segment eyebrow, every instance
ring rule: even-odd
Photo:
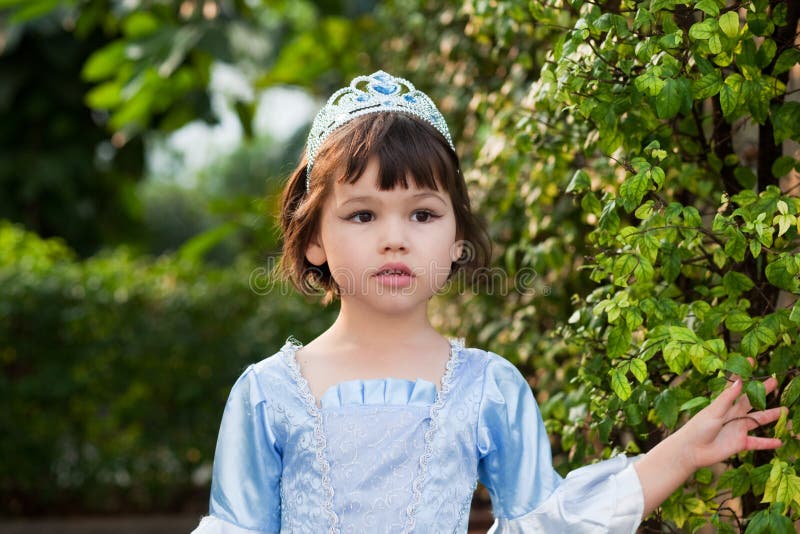
[[[437,200],[446,205],[446,203],[439,194],[431,192],[423,192],[415,194],[411,197],[414,200],[419,200],[425,198],[433,198]],[[364,195],[350,198],[343,202],[340,206],[344,206],[348,204],[359,202],[368,202],[376,200],[378,198],[373,196]]]

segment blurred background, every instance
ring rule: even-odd
[[[280,246],[275,217],[280,189],[303,149],[309,121],[327,96],[355,76],[381,68],[409,79],[440,102],[466,163],[474,161],[489,118],[481,118],[491,93],[505,87],[521,94],[525,88],[510,86],[533,77],[537,55],[515,47],[515,39],[547,39],[547,29],[535,31],[526,10],[507,20],[523,32],[517,37],[502,28],[481,30],[476,24],[498,24],[488,7],[447,1],[287,0],[0,0],[0,514],[21,528],[24,518],[160,515],[162,520],[134,527],[177,529],[166,517],[180,514],[192,524],[206,511],[216,433],[229,388],[246,365],[273,353],[291,333],[302,341],[324,330],[334,317],[335,305],[327,309],[300,297],[270,277]],[[436,323],[450,334],[485,340],[510,323],[490,316],[484,304],[476,322],[445,310],[459,300],[474,299],[456,294],[436,304]],[[66,531],[70,523],[37,523],[38,527]],[[507,41],[492,44],[486,36],[501,29]],[[511,236],[507,217],[493,230]],[[497,198],[475,198],[479,205],[508,197],[500,190]],[[524,66],[511,78],[510,65]]]
[[[797,317],[788,311],[799,293],[796,219],[799,124],[797,13],[792,2],[754,0],[728,8],[723,0],[638,2],[561,0],[0,0],[0,518],[2,532],[187,532],[206,511],[214,447],[225,399],[245,366],[274,353],[290,334],[306,342],[328,327],[337,310],[298,296],[270,275],[280,249],[275,210],[282,185],[300,157],[310,120],[327,96],[357,75],[381,69],[410,80],[438,103],[450,125],[476,210],[489,222],[498,286],[480,293],[463,284],[433,302],[433,321],[441,331],[503,355],[518,365],[534,387],[551,437],[556,468],[563,474],[596,458],[646,450],[693,412],[721,383],[712,381],[724,363],[664,363],[665,330],[686,325],[707,341],[723,335],[732,355],[763,323],[776,332],[752,347],[763,374],[782,371],[794,403],[800,394]],[[706,524],[716,505],[716,479],[709,470],[673,495],[653,531]],[[784,238],[766,244],[763,227],[729,220],[737,248],[714,220],[728,208],[727,192],[773,192],[780,185],[786,196],[781,213],[770,196],[768,218]],[[750,490],[750,460],[733,459],[746,481],[743,515],[770,512],[762,499],[764,482]],[[485,530],[487,495],[478,489],[472,525]],[[758,312],[737,298],[752,287],[751,302],[775,301]],[[751,460],[768,474],[771,456]]]

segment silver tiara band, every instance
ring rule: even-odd
[[[306,155],[307,160],[306,177],[306,191],[309,191],[311,170],[319,150],[329,134],[355,118],[366,114],[384,112],[402,112],[412,114],[429,123],[440,132],[447,141],[451,149],[455,152],[455,148],[448,128],[444,118],[430,98],[424,93],[418,90],[407,80],[395,77],[383,71],[378,71],[368,76],[359,76],[352,80],[349,86],[335,92],[315,117],[307,142]]]

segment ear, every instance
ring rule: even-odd
[[[464,248],[464,242],[459,236],[450,248],[450,257],[452,262],[457,262],[461,258]]]
[[[319,266],[323,265],[327,260],[327,256],[318,231],[314,233],[306,248],[305,257],[312,265]]]

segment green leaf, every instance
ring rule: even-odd
[[[703,11],[707,15],[714,17],[718,16],[721,6],[719,0],[700,0],[694,4],[695,9]]]
[[[114,76],[118,73],[120,66],[126,59],[125,51],[126,47],[125,43],[120,41],[115,41],[110,44],[94,52],[87,60],[82,70],[82,76],[86,81],[97,82]]]
[[[723,286],[728,294],[731,296],[737,296],[746,291],[748,291],[754,287],[753,281],[747,276],[736,271],[728,271],[723,277]]]
[[[748,329],[753,324],[752,318],[747,313],[740,310],[732,310],[725,319],[725,324],[728,329],[733,332],[742,332]]]
[[[786,505],[796,502],[800,502],[800,477],[797,476],[794,468],[789,466],[786,462],[775,459],[772,463],[772,468],[766,484],[762,502],[780,502]]]
[[[733,355],[725,362],[724,369],[737,375],[744,379],[749,379],[752,375],[753,369],[751,364],[745,357],[738,355]]]
[[[619,216],[616,209],[617,205],[616,201],[612,200],[603,205],[603,210],[600,214],[600,219],[598,222],[600,229],[613,234],[619,233]]]
[[[743,466],[725,471],[720,477],[718,483],[719,489],[730,488],[732,492],[732,497],[738,497],[747,493],[750,489],[750,477],[748,471],[749,465],[743,465]]]
[[[768,509],[760,510],[753,515],[748,522],[745,534],[796,534],[792,521],[787,517],[782,514],[782,512],[771,507]],[[769,468],[769,463],[765,465]]]
[[[796,64],[800,63],[800,50],[794,47],[790,47],[784,51],[779,55],[772,73],[775,76],[788,71],[793,68]]]
[[[723,85],[723,80],[719,71],[714,71],[713,73],[705,75],[698,79],[693,81],[692,86],[692,95],[695,100],[702,100],[718,94]]]
[[[662,187],[665,179],[665,172],[662,167],[658,166],[653,166],[648,172],[649,176],[659,189]]]
[[[772,119],[775,139],[776,143],[780,143],[788,139],[800,140],[800,102],[790,101],[784,103],[778,107],[776,111],[773,111]]]
[[[86,101],[89,106],[98,110],[107,110],[112,109],[118,106],[124,101],[122,95],[123,88],[115,81],[111,81],[99,85],[90,90],[86,95]]]
[[[668,329],[669,335],[671,340],[688,344],[698,344],[702,342],[695,332],[686,327],[674,326],[669,326]]]
[[[679,92],[679,84],[675,79],[669,78],[664,81],[664,84],[655,99],[656,107],[656,111],[659,118],[666,119],[672,118],[679,112],[681,105],[681,98]]]
[[[680,406],[680,411],[692,411],[701,409],[707,406],[710,402],[708,398],[700,396],[701,397],[695,397],[688,401],[684,403]]]
[[[629,362],[629,366],[631,374],[641,383],[645,381],[647,377],[647,367],[646,362],[640,359],[634,359]]]
[[[671,341],[666,344],[663,350],[664,359],[671,371],[676,374],[682,373],[690,363],[688,351],[685,347],[685,344],[677,341]]]
[[[574,174],[566,189],[567,193],[577,192],[581,192],[591,187],[591,181],[589,176],[583,169],[577,169]]]
[[[742,353],[746,356],[754,358],[759,354],[760,346],[757,335],[752,331],[744,335],[742,339],[740,344]]]
[[[615,259],[612,269],[612,274],[614,277],[614,284],[623,287],[627,286],[628,280],[632,275],[634,270],[637,266],[638,260],[633,254],[622,254]]]
[[[713,479],[713,472],[708,468],[701,468],[695,473],[694,477],[696,481],[702,484],[710,484]]]
[[[772,174],[777,178],[781,178],[786,175],[793,170],[798,161],[794,158],[790,156],[781,156],[775,160],[771,168]]]
[[[629,212],[636,208],[640,203],[645,194],[651,189],[651,183],[647,176],[646,172],[640,172],[625,180],[620,187],[619,192],[620,196],[623,200],[623,207]]]
[[[797,220],[795,216],[790,214],[778,214],[773,219],[773,225],[776,224],[779,226],[778,236],[782,236],[784,234],[788,231],[790,227],[794,226]]]
[[[134,11],[122,22],[122,30],[126,37],[133,39],[145,37],[157,31],[160,27],[161,23],[155,15],[149,11],[142,10],[138,11]]]
[[[719,25],[725,35],[730,38],[735,38],[739,32],[739,17],[737,11],[729,11],[722,15],[719,20]]]
[[[664,86],[666,81],[660,77],[653,68],[645,70],[645,73],[635,78],[634,83],[637,90],[650,96],[657,96]]]
[[[581,207],[584,213],[589,214],[600,215],[602,208],[601,204],[594,193],[589,190],[581,199]]]
[[[626,353],[630,346],[631,340],[631,333],[626,324],[623,322],[609,329],[607,351],[608,357],[615,358],[621,356]]]
[[[664,280],[668,282],[674,282],[680,274],[681,266],[681,257],[677,248],[670,245],[664,245],[661,250],[661,266],[662,264],[661,273]]]
[[[654,409],[660,420],[670,429],[674,428],[677,422],[678,414],[679,414],[677,397],[672,389],[665,389],[655,398]]]
[[[777,51],[777,44],[771,39],[765,39],[762,43],[758,50],[757,57],[757,63],[758,67],[763,69],[769,65]]]
[[[797,269],[795,260],[793,256],[784,253],[766,266],[765,273],[769,282],[782,289],[793,292],[800,290],[800,282],[797,277]]]
[[[732,121],[734,114],[739,106],[741,96],[743,79],[741,75],[737,73],[731,73],[726,79],[720,91],[720,104],[725,118]]]
[[[745,383],[744,390],[754,409],[759,410],[764,410],[766,406],[766,392],[764,384],[760,381],[756,380],[752,380]]]
[[[800,397],[800,375],[794,377],[784,389],[781,396],[781,406],[791,407]]]
[[[731,236],[730,236],[724,247],[725,253],[736,261],[739,262],[743,261],[746,253],[746,243],[743,235],[738,231]]]
[[[799,300],[795,302],[795,303],[790,314],[789,319],[792,322],[800,324],[800,300]]]
[[[624,401],[631,397],[632,391],[631,385],[626,376],[626,373],[619,369],[612,369],[610,372],[612,389],[619,398]]]
[[[712,18],[708,18],[700,22],[696,23],[691,26],[689,31],[689,35],[692,39],[699,40],[707,40],[714,36],[718,27],[717,21]]]
[[[643,220],[649,219],[653,214],[653,210],[654,200],[648,200],[642,204],[635,210],[634,214],[638,219]]]

